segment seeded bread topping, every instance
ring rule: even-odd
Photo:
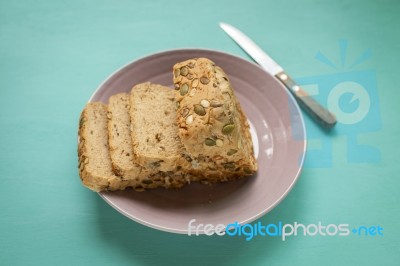
[[[198,168],[217,172],[212,175],[222,175],[233,176],[252,175],[258,168],[253,154],[252,141],[250,136],[248,123],[234,93],[227,76],[222,69],[206,58],[196,58],[179,63],[174,66],[173,70],[177,104],[177,121],[179,128],[179,136],[188,155],[198,162]]]

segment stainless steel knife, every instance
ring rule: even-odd
[[[316,121],[325,128],[329,129],[335,126],[337,121],[334,115],[316,101],[305,91],[286,73],[282,67],[278,64],[247,36],[236,28],[228,24],[221,22],[219,25],[236,43],[266,71],[273,76],[274,76],[291,92],[301,107]]]

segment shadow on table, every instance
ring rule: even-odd
[[[137,263],[141,265],[203,265],[205,261],[213,265],[231,265],[257,261],[259,259],[264,259],[277,252],[278,249],[284,249],[287,242],[283,242],[280,237],[267,236],[263,237],[257,236],[247,242],[244,236],[191,236],[169,233],[149,228],[130,220],[119,213],[102,200],[99,196],[93,193],[93,199],[98,209],[98,225],[99,235],[109,246],[109,250],[121,254],[127,262]],[[307,180],[302,176],[296,186],[286,199],[273,210],[255,222],[259,221],[264,225],[280,221],[290,223],[297,221],[303,209],[302,202],[303,195],[307,185]]]

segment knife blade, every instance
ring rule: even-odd
[[[314,99],[291,78],[278,63],[277,63],[268,55],[255,43],[241,31],[229,24],[221,22],[219,25],[245,52],[267,72],[278,79],[292,94],[301,107],[320,125],[327,129],[333,128],[337,122],[335,115],[321,105]]]

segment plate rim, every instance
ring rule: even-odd
[[[281,196],[274,201],[269,207],[254,215],[240,222],[240,224],[251,223],[271,211],[285,199],[297,182],[302,172],[307,150],[307,134],[303,114],[297,102],[292,94],[273,76],[255,63],[239,56],[227,52],[214,49],[200,48],[177,48],[175,49],[169,49],[147,54],[147,55],[132,60],[118,68],[105,78],[97,87],[89,98],[88,103],[93,101],[94,97],[101,88],[107,82],[116,74],[130,65],[149,58],[171,53],[175,53],[185,51],[207,52],[224,54],[233,57],[238,60],[247,62],[258,68],[268,75],[275,79],[280,86],[279,87],[284,90],[294,105],[297,112],[298,112],[301,123],[302,132],[304,136],[301,158],[298,163],[299,167],[293,180]],[[112,202],[101,192],[97,192],[98,195],[113,208],[126,217],[145,226],[158,230],[171,233],[183,234],[187,234],[188,230],[177,229],[151,223],[141,219],[128,213]],[[199,232],[200,235],[205,234],[204,230]]]

